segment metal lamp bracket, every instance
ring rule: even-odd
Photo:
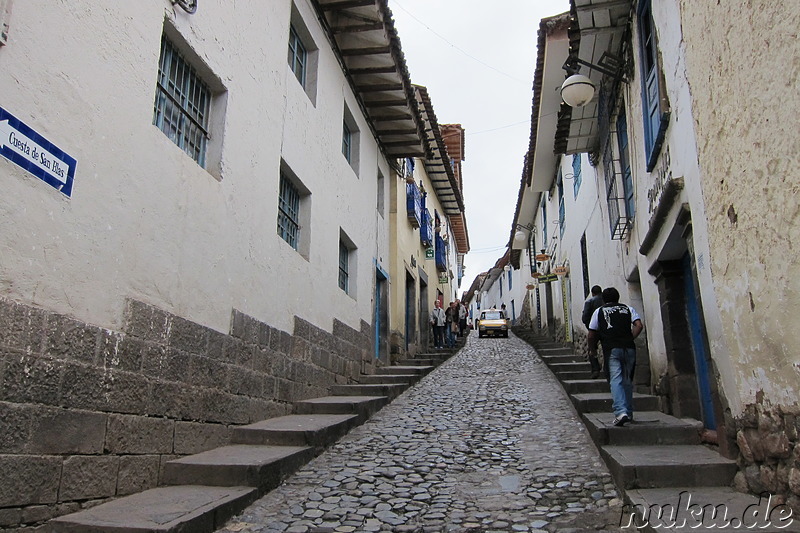
[[[581,66],[585,66],[591,69],[611,77],[616,80],[623,78],[622,73],[623,62],[620,57],[604,51],[597,64],[593,64],[578,57],[569,57],[562,67],[570,75],[579,73]]]
[[[176,4],[190,14],[194,14],[197,9],[197,0],[172,0],[173,5],[177,5]]]

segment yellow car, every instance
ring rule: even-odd
[[[504,337],[508,337],[509,321],[505,316],[504,312],[496,309],[489,309],[481,312],[478,322],[478,329],[479,337],[483,337],[487,335],[499,335]]]

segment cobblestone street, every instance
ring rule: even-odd
[[[453,532],[457,531],[540,532],[617,531],[622,506],[608,471],[557,381],[530,346],[512,334],[509,339],[478,339],[475,332],[467,340],[466,346],[416,385],[287,480],[219,530],[226,533],[241,532]]]

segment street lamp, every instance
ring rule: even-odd
[[[526,248],[528,241],[526,231],[529,232],[533,229],[534,225],[525,225],[517,223],[515,226],[517,230],[514,235],[511,248],[521,250]]]
[[[582,107],[588,104],[594,98],[595,88],[594,84],[587,76],[580,74],[573,74],[566,79],[562,85],[560,90],[563,101],[568,105],[572,107]]]

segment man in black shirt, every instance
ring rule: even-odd
[[[632,399],[633,395],[633,376],[636,354],[634,339],[641,333],[643,326],[640,316],[632,307],[619,303],[619,292],[613,286],[602,291],[604,305],[595,311],[589,323],[589,353],[596,356],[598,340],[602,343],[610,374],[610,382],[614,414],[613,425],[622,426],[631,420],[633,413]]]

